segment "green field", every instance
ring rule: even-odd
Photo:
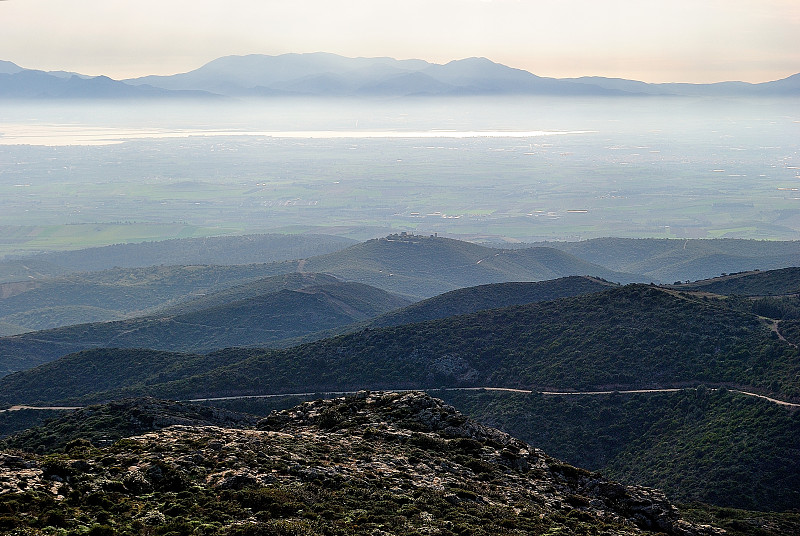
[[[133,243],[146,241],[226,235],[242,233],[242,228],[208,227],[191,225],[184,223],[138,223],[134,222],[120,223],[113,223],[53,225],[32,225],[26,226],[4,225],[0,227],[0,257],[10,254],[18,254],[77,249],[121,243]]]
[[[797,170],[799,124],[790,102],[774,104],[735,102],[726,107],[708,107],[702,102],[635,101],[591,103],[557,102],[508,102],[480,115],[481,104],[466,100],[444,105],[439,117],[423,118],[417,102],[374,113],[373,128],[406,129],[581,130],[577,132],[532,137],[402,138],[277,137],[253,135],[136,139],[103,146],[0,145],[0,253],[166,238],[287,229],[324,232],[362,239],[397,231],[436,232],[459,237],[535,241],[548,239],[573,240],[605,236],[680,238],[720,238],[797,239],[800,235],[800,177]],[[355,105],[329,114],[364,116],[367,112]],[[104,231],[91,230],[97,222],[134,225],[108,225]],[[237,125],[246,130],[263,131],[264,125]],[[351,125],[350,121],[328,122],[321,116],[319,124]],[[405,122],[403,111],[420,115]]]

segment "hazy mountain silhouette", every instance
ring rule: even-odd
[[[23,70],[22,68],[12,62],[0,60],[0,74],[14,74],[19,72]]]
[[[132,84],[147,84],[167,89],[199,89],[235,96],[258,94],[288,94],[321,96],[366,95],[391,95],[395,96],[418,95],[494,94],[592,94],[596,95],[625,94],[620,91],[536,76],[526,71],[511,68],[483,58],[470,58],[453,61],[443,65],[433,64],[420,60],[398,60],[390,58],[349,58],[327,53],[302,54],[229,56],[217,59],[191,72],[168,76],[150,76],[128,80]]]
[[[23,69],[12,73],[2,72],[3,69],[12,70],[8,65],[0,65],[0,98],[69,99],[115,99],[179,97],[183,98],[196,97],[213,97],[210,93],[191,90],[177,92],[145,85],[135,86],[103,76],[89,77],[63,72],[48,73],[43,71]]]
[[[665,83],[653,84],[617,78],[608,78],[595,76],[565,79],[577,83],[614,90],[650,95],[677,96],[793,96],[800,95],[800,73],[783,79],[756,84],[736,81],[707,84]]]
[[[352,58],[319,52],[304,54],[226,56],[216,59],[192,71],[168,76],[147,76],[121,81],[112,80],[106,77],[90,77],[62,71],[43,72],[24,69],[11,62],[0,62],[0,98],[124,98],[220,95],[229,97],[330,96],[384,96],[531,95],[588,96],[636,96],[657,95],[680,96],[800,96],[800,74],[767,83],[723,82],[712,84],[688,84],[682,83],[650,84],[632,80],[598,77],[560,79],[537,76],[527,71],[506,66],[484,58],[467,58],[440,65],[416,59],[399,60],[387,57],[367,58]]]

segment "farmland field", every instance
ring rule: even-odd
[[[233,103],[208,110],[182,105],[129,109],[122,106],[14,107],[0,112],[0,255],[155,239],[267,231],[332,233],[361,239],[402,230],[478,239],[521,241],[588,239],[598,236],[797,239],[800,235],[800,111],[793,100],[724,102],[682,98],[658,100],[642,99],[542,99],[494,100],[490,99],[367,101],[276,101]]]

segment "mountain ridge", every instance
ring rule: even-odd
[[[21,68],[12,62],[0,62],[0,98],[152,98],[335,97],[387,97],[495,95],[617,96],[768,97],[800,96],[800,73],[778,80],[760,83],[724,82],[709,84],[665,83],[656,84],[597,76],[570,78],[544,77],[483,58],[471,57],[438,64],[416,59],[399,60],[387,57],[347,57],[329,53],[318,52],[302,54],[293,53],[274,56],[253,54],[217,58],[194,70],[170,75],[151,75],[114,81],[104,76],[92,77],[60,71],[47,72]]]
[[[151,359],[145,350],[135,364],[115,357],[112,350],[78,354],[0,379],[6,403],[87,403],[141,395],[183,399],[287,393],[345,391],[360,389],[407,389],[492,386],[544,390],[607,390],[697,386],[702,383],[745,386],[756,392],[770,391],[792,401],[800,398],[800,388],[793,379],[798,370],[797,349],[779,339],[764,320],[754,314],[725,308],[725,304],[647,285],[628,285],[593,294],[491,310],[401,326],[368,329],[283,350],[227,350],[216,353],[228,362],[206,366],[204,371],[184,373],[145,385],[116,380],[115,387],[103,393],[88,394],[96,389],[91,370],[101,367],[104,375],[116,369],[121,378],[132,377],[127,369]],[[70,368],[86,370],[70,387],[36,379],[69,374]],[[202,356],[175,355],[174,361],[202,362]],[[173,360],[165,352],[155,360]]]

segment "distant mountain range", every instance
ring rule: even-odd
[[[441,65],[415,59],[401,60],[386,57],[372,58],[350,58],[322,52],[305,54],[225,56],[192,71],[168,76],[148,76],[119,81],[104,76],[92,77],[69,72],[29,70],[7,61],[0,61],[0,98],[67,99],[71,98],[140,99],[164,98],[275,97],[307,96],[322,97],[470,96],[491,95],[610,96],[800,96],[800,73],[781,80],[756,84],[741,82],[724,82],[712,84],[653,84],[616,78],[588,77],[561,79],[542,77],[481,58],[468,58]]]

